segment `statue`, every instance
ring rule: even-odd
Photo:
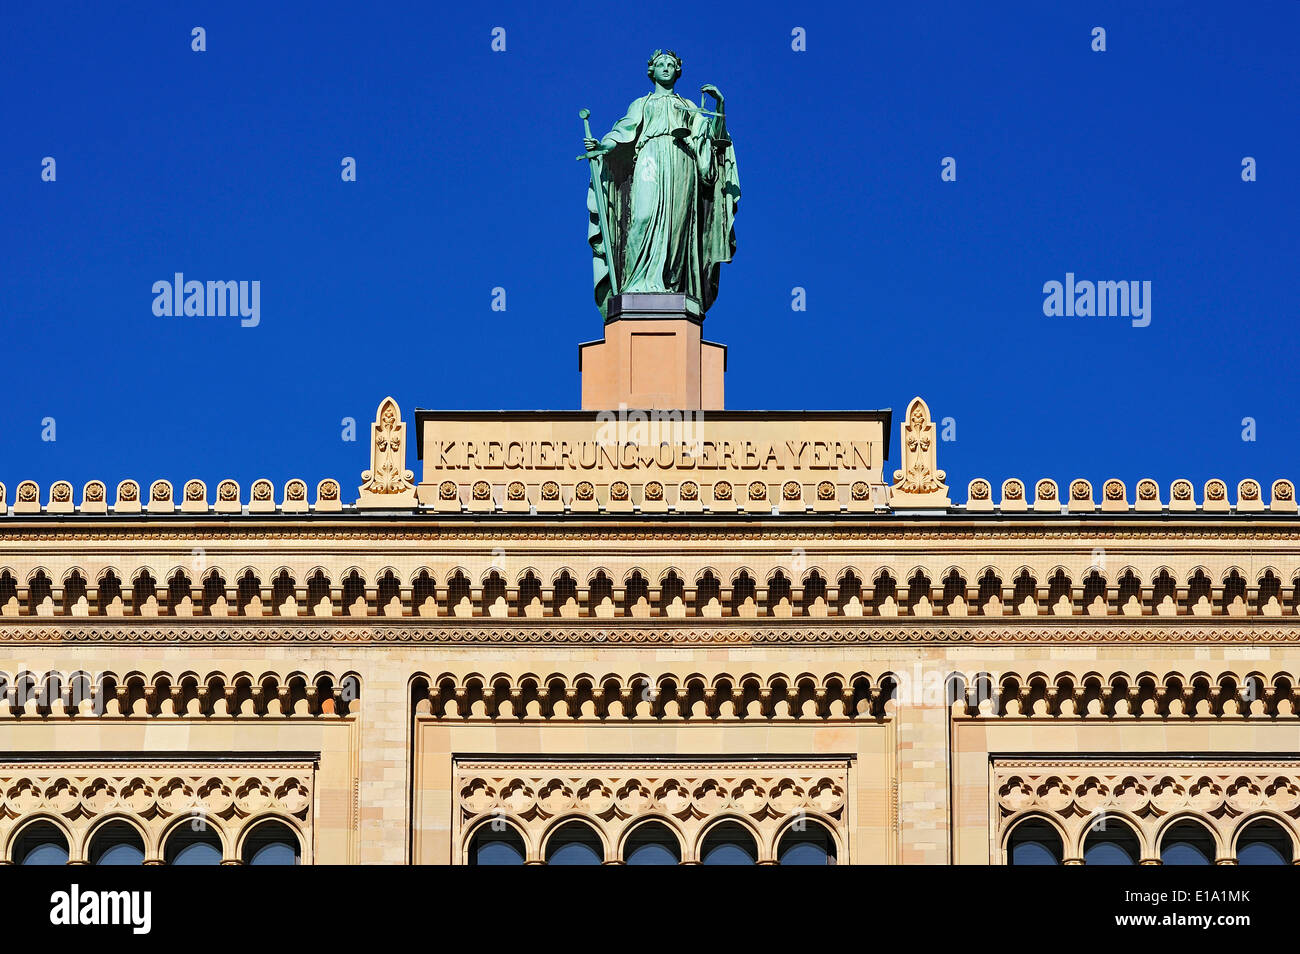
[[[589,215],[588,239],[593,253],[595,301],[606,318],[610,298],[617,294],[656,293],[684,294],[703,314],[714,303],[718,291],[720,264],[731,261],[735,251],[734,220],[740,192],[734,151],[726,129],[723,96],[711,83],[700,88],[716,102],[711,112],[673,92],[683,64],[673,51],[655,51],[648,62],[648,74],[656,88],[632,103],[625,116],[599,142],[591,137],[589,126],[584,141],[591,170],[587,204]]]

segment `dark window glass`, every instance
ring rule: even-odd
[[[704,841],[701,852],[701,862],[706,865],[754,865],[757,861],[757,847],[753,837],[743,826],[733,822],[725,822],[711,829]]]
[[[1161,844],[1161,860],[1164,865],[1210,865],[1214,863],[1215,850],[1214,841],[1208,830],[1201,824],[1190,821],[1178,822],[1166,832]]]
[[[469,864],[486,866],[499,865],[521,865],[525,863],[526,853],[522,838],[515,829],[508,826],[499,831],[492,830],[492,824],[488,823],[479,828],[471,840],[469,855]]]
[[[1086,865],[1137,865],[1140,859],[1140,848],[1136,835],[1126,824],[1111,821],[1105,828],[1090,831],[1085,841],[1084,860]]]
[[[20,865],[63,865],[68,863],[68,844],[61,831],[49,822],[37,822],[26,827],[16,840],[13,851],[13,862]]]
[[[221,842],[215,832],[205,825],[196,830],[192,827],[192,823],[184,823],[171,834],[166,843],[165,862],[169,865],[199,866],[204,865],[219,865],[222,860]]]
[[[89,860],[92,865],[142,865],[144,860],[144,844],[139,832],[127,822],[111,822],[95,832],[90,845]]]
[[[1047,865],[1058,865],[1062,863],[1063,849],[1059,834],[1046,822],[1035,820],[1019,823],[1013,831],[1008,843],[1009,864],[1020,866]]]
[[[571,822],[563,825],[553,833],[547,843],[546,862],[551,865],[600,865],[603,860],[603,846],[597,833],[589,826],[580,822]]]
[[[1237,860],[1239,865],[1287,865],[1292,863],[1293,857],[1292,841],[1289,835],[1275,822],[1262,820],[1248,825],[1238,838],[1237,847]]]
[[[283,822],[271,821],[260,824],[249,833],[245,839],[242,854],[244,865],[294,865],[300,862],[298,836]]]
[[[675,865],[680,863],[680,849],[678,840],[667,826],[657,822],[647,822],[634,829],[627,838],[625,844],[625,863],[629,865]]]
[[[777,855],[780,865],[836,865],[836,851],[834,841],[829,831],[821,824],[814,822],[804,822],[802,830],[796,830],[793,826],[783,834],[779,843]]]

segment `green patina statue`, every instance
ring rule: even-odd
[[[720,264],[731,261],[735,251],[734,220],[740,193],[734,150],[726,129],[723,96],[715,86],[707,84],[700,89],[716,101],[713,112],[697,106],[673,91],[683,65],[675,52],[655,50],[648,63],[648,74],[656,88],[630,105],[626,115],[599,142],[591,137],[586,110],[579,113],[587,127],[584,159],[590,160],[591,178],[588,193],[589,241],[593,254],[595,300],[604,316],[612,295],[642,293],[686,294],[703,314],[713,303],[718,291]]]

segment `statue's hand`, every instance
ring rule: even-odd
[[[720,106],[724,101],[723,96],[716,86],[710,84],[706,84],[700,87],[701,92],[712,96]]]
[[[589,152],[599,151],[600,144],[598,140],[590,138],[583,139],[585,150]]]

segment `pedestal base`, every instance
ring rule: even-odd
[[[697,303],[683,295],[663,294],[626,294],[611,298],[604,340],[580,344],[580,368],[582,379],[582,409],[587,410],[617,409],[621,406],[642,409],[718,410],[724,407],[723,377],[726,365],[726,347],[702,340],[702,316]]]

